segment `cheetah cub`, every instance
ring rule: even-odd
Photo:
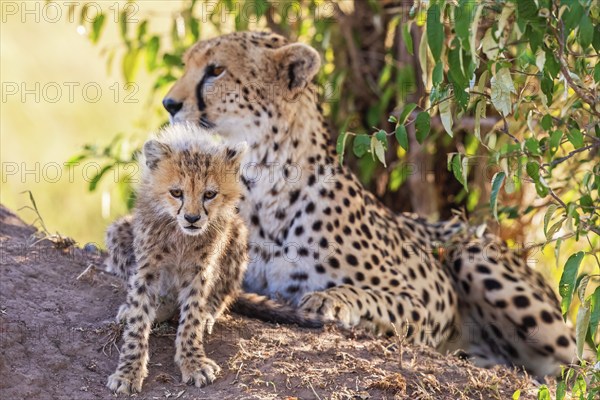
[[[132,220],[134,239],[135,266],[129,274],[127,300],[119,311],[118,319],[126,321],[118,368],[109,378],[107,385],[113,391],[124,393],[139,392],[147,373],[149,335],[152,323],[155,319],[160,296],[166,293],[176,293],[180,312],[180,319],[175,343],[176,349],[175,360],[181,370],[183,382],[200,387],[213,382],[220,369],[216,363],[205,355],[202,342],[204,333],[210,334],[214,321],[239,294],[243,277],[247,264],[247,230],[237,212],[236,206],[241,194],[238,176],[241,161],[246,145],[227,146],[216,143],[213,135],[190,125],[176,125],[165,128],[153,139],[145,143],[141,162],[142,176]],[[109,250],[113,244],[107,242]]]

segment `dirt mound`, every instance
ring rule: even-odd
[[[206,344],[207,354],[222,366],[223,372],[214,384],[200,389],[181,384],[178,370],[173,360],[175,323],[164,323],[154,328],[150,343],[150,374],[138,399],[383,399],[510,399],[515,390],[521,389],[521,398],[535,398],[535,389],[530,379],[505,368],[484,371],[454,357],[442,356],[428,349],[402,346],[399,351],[392,341],[372,337],[361,331],[347,332],[331,327],[322,332],[262,323],[235,315],[230,315],[218,321]],[[104,385],[108,376],[117,366],[120,328],[112,322],[118,307],[125,297],[124,287],[119,280],[101,271],[102,256],[64,243],[41,238],[37,231],[0,205],[0,345],[0,399],[106,399],[115,398]]]

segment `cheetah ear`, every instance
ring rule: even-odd
[[[144,144],[143,151],[145,158],[145,162],[147,166],[151,169],[155,169],[159,161],[167,157],[171,154],[171,148],[166,144],[160,142],[156,140],[149,140]]]
[[[319,53],[314,49],[307,45],[299,43],[287,45],[275,50],[275,59],[277,66],[279,79],[285,82],[285,87],[294,94],[299,92],[307,86],[319,70],[321,61]]]
[[[247,142],[241,142],[236,144],[227,146],[225,150],[225,158],[228,164],[233,165],[237,169],[238,169],[245,154],[248,148]]]

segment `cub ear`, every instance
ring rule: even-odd
[[[246,142],[241,142],[233,145],[228,145],[225,150],[225,156],[227,163],[233,165],[238,169],[243,158],[246,153],[248,146]]]
[[[169,156],[171,152],[171,150],[169,146],[156,140],[149,140],[144,144],[143,151],[145,158],[145,162],[147,166],[151,169],[155,169],[159,161]]]
[[[294,94],[299,92],[307,86],[319,70],[321,62],[319,53],[311,47],[300,43],[289,44],[275,50],[275,59],[277,66],[279,78],[286,84],[286,88]]]

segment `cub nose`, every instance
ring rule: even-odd
[[[184,214],[184,219],[188,222],[192,224],[200,220],[201,216],[199,215],[194,215]]]
[[[176,113],[182,109],[183,103],[167,97],[168,98],[164,98],[162,103],[164,107],[169,113],[171,116],[175,116]]]

